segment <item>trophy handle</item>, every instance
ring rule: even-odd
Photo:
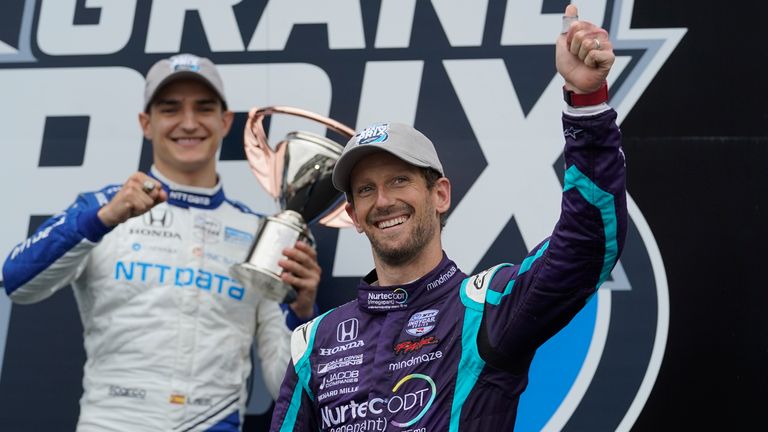
[[[263,126],[264,117],[275,114],[284,114],[296,116],[315,121],[349,139],[355,135],[355,130],[335,120],[307,110],[288,106],[270,106],[261,108],[254,108],[249,111],[248,119],[246,123],[244,141],[245,152],[252,172],[269,195],[276,199],[280,197],[280,180],[283,174],[284,154],[287,148],[279,146],[276,150],[272,150],[267,141],[266,133]],[[322,225],[339,228],[353,226],[352,222],[344,210],[347,201],[342,199],[339,204],[327,212],[319,221]]]
[[[272,106],[261,108],[254,108],[249,113],[249,126],[257,128],[255,135],[258,140],[263,140],[262,144],[266,145],[266,137],[262,123],[264,117],[268,115],[277,114],[286,114],[300,117],[315,121],[344,136],[348,139],[355,135],[355,131],[351,128],[335,120],[304,109],[286,106]]]

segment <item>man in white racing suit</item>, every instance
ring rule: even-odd
[[[81,193],[69,208],[45,222],[32,236],[12,250],[2,269],[7,293],[15,303],[32,303],[45,299],[66,285],[72,285],[83,324],[86,355],[78,431],[238,431],[242,424],[247,396],[246,382],[251,370],[251,345],[255,334],[264,378],[272,397],[276,396],[289,359],[289,330],[317,315],[314,303],[320,272],[315,251],[303,242],[283,251],[283,280],[296,288],[299,298],[290,305],[278,305],[229,276],[229,266],[244,261],[262,217],[226,197],[216,170],[217,149],[232,125],[233,112],[228,111],[222,82],[214,64],[206,59],[184,53],[156,63],[147,73],[144,111],[138,115],[145,137],[152,142],[154,162],[150,173],[134,172],[123,185],[111,185],[95,192]]]

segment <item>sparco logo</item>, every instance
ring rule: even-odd
[[[231,111],[246,113],[255,105],[292,104],[321,114],[344,113],[337,120],[355,127],[391,119],[416,126],[435,141],[455,191],[448,227],[442,234],[446,252],[469,274],[520,255],[550,234],[559,213],[563,129],[557,126],[562,110],[562,80],[553,69],[552,50],[563,12],[544,4],[495,0],[461,1],[196,1],[141,1],[19,0],[4,3],[0,15],[0,89],[4,139],[0,141],[0,170],[8,179],[29,179],[22,188],[5,188],[4,201],[14,204],[0,242],[10,249],[27,231],[31,215],[60,213],[75,192],[121,181],[121,174],[149,168],[138,163],[152,159],[148,148],[142,156],[143,133],[133,120],[142,103],[144,75],[152,61],[184,51],[207,56],[217,63],[228,93],[246,96],[230,99]],[[665,345],[668,317],[667,288],[662,258],[641,211],[630,198],[629,238],[620,265],[579,319],[584,319],[572,340],[581,350],[557,342],[537,354],[533,369],[559,378],[539,381],[534,375],[521,400],[517,424],[520,430],[562,430],[628,430],[643,407],[656,377]],[[631,29],[634,1],[581,0],[580,16],[600,23],[610,32],[618,58],[614,67],[610,103],[624,119],[684,35],[684,29]],[[368,242],[352,230],[342,230],[321,244],[333,260],[320,292],[328,306],[347,301],[339,287],[354,289],[355,280],[373,266]],[[223,151],[218,169],[230,195],[254,209],[273,209],[273,196],[254,192],[252,181],[241,181],[245,156]],[[79,142],[80,164],[42,137],[70,136]],[[274,126],[276,136],[305,125],[282,120]],[[578,376],[562,376],[564,359],[580,365]],[[0,317],[12,316],[8,299],[0,295]],[[225,231],[223,239],[251,244],[247,237]],[[0,353],[4,344],[8,320],[0,319]],[[236,138],[222,148],[243,148]],[[527,185],[508,191],[498,185]],[[403,308],[394,301],[382,310]],[[255,81],[270,91],[254,91]],[[632,345],[611,342],[632,339]],[[72,117],[80,122],[55,120]],[[185,199],[174,192],[171,199]],[[313,132],[326,133],[319,125]]]
[[[151,227],[166,228],[170,227],[173,222],[173,213],[170,207],[166,206],[158,208],[156,207],[147,212],[143,216],[143,220],[146,225]]]
[[[114,385],[109,385],[109,396],[116,397],[124,397],[140,399],[146,399],[146,390],[139,388],[131,388]]]
[[[213,399],[210,397],[195,397],[194,398],[190,398],[186,401],[187,405],[206,406],[210,406],[213,405]]]

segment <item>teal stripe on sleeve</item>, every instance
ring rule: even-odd
[[[309,336],[307,349],[304,354],[294,367],[298,376],[298,380],[292,394],[290,404],[279,432],[288,432],[293,431],[297,418],[299,409],[301,404],[301,393],[303,389],[311,400],[315,399],[309,387],[309,383],[311,376],[311,365],[309,359],[312,349],[317,329],[322,319],[334,309],[332,309],[317,317],[314,321]]]
[[[283,422],[280,429],[280,432],[289,432],[293,431],[297,418],[299,409],[301,402],[301,398],[302,386],[298,382],[293,391],[289,407],[287,411]]]
[[[486,296],[486,302],[495,306],[499,305],[503,297],[510,294],[514,286],[515,280],[513,279],[508,282],[503,292],[499,292],[489,289]]]
[[[532,267],[533,263],[541,257],[549,246],[549,240],[547,240],[539,249],[534,255],[529,256],[525,258],[521,264],[518,272],[518,276],[519,276],[527,272]]]
[[[529,256],[523,260],[518,271],[517,276],[519,276],[527,272],[532,267],[533,263],[541,257],[549,246],[549,240],[547,240],[537,251],[534,255]],[[486,296],[486,302],[493,305],[499,305],[503,297],[511,294],[516,279],[513,279],[508,282],[503,292],[500,293],[496,291],[489,289]]]
[[[465,307],[465,311],[462,332],[462,346],[461,357],[459,363],[455,390],[451,408],[449,432],[457,432],[459,429],[459,422],[462,408],[468,396],[475,385],[480,373],[485,365],[485,361],[479,355],[477,344],[477,336],[480,326],[483,312],[481,307],[480,310],[470,307]],[[460,291],[463,299],[465,298],[464,293],[469,279],[465,279],[461,284]]]
[[[565,183],[564,192],[575,187],[588,202],[598,208],[600,212],[604,228],[605,242],[605,251],[602,269],[597,286],[598,287],[610,276],[610,272],[618,258],[617,227],[617,221],[614,198],[613,195],[601,189],[590,179],[585,175],[574,165],[567,169],[564,178]]]

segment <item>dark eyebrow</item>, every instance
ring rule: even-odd
[[[208,105],[215,104],[219,103],[218,99],[199,99],[201,100],[196,100],[195,103],[199,105]]]
[[[178,105],[182,102],[176,99],[159,99],[154,102],[154,105]]]
[[[181,100],[172,98],[168,98],[166,99],[159,99],[153,104],[160,105],[177,105],[181,104]],[[210,105],[217,104],[218,100],[214,98],[208,99],[200,99],[195,101],[195,104],[200,105]]]

